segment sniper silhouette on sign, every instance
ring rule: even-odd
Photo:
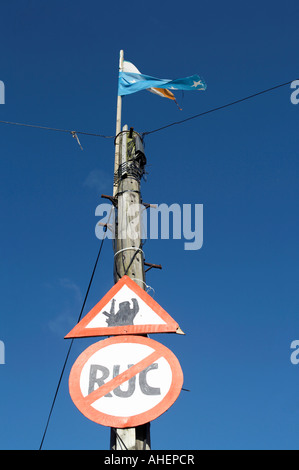
[[[110,309],[110,313],[103,311],[103,314],[108,317],[106,321],[108,326],[116,326],[129,325],[133,325],[134,319],[137,314],[139,310],[139,306],[136,298],[131,298],[133,304],[132,308],[129,301],[119,302],[119,309],[117,313],[115,313],[115,306],[116,300],[112,299],[111,307]]]

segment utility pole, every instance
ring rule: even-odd
[[[76,406],[86,417],[100,424],[111,427],[110,442],[110,450],[150,450],[150,422],[169,408],[179,395],[183,384],[183,375],[179,362],[172,352],[157,342],[145,337],[146,333],[169,332],[182,333],[177,323],[146,292],[145,272],[153,268],[161,269],[160,265],[145,263],[143,249],[142,212],[151,205],[143,203],[140,188],[141,179],[145,172],[146,160],[142,138],[132,127],[124,126],[121,132],[121,118],[122,96],[118,93],[116,127],[113,196],[101,195],[110,200],[114,206],[113,242],[114,256],[114,280],[115,284],[97,305],[65,336],[69,338],[96,336],[119,335],[94,344],[85,350],[79,357],[72,368],[69,381],[70,394]],[[96,404],[103,396],[127,398],[135,391],[135,380],[138,373],[140,390],[146,397],[142,400],[136,399],[127,404],[117,399],[114,413],[108,405],[107,411],[98,409]],[[151,387],[146,381],[146,373],[152,369],[157,369],[157,378],[162,387]],[[126,294],[118,296],[119,312],[115,315],[114,308],[116,298],[123,288],[131,291],[131,295]],[[134,324],[132,317],[139,313],[138,297],[144,313],[140,315],[142,322]],[[150,348],[153,352],[145,356],[139,352],[140,346]],[[119,71],[123,71],[124,61],[124,53],[120,51]],[[111,366],[113,379],[105,382],[110,373]],[[119,360],[119,365],[111,364],[111,359]],[[105,310],[111,300],[110,314]],[[91,324],[94,319],[99,322],[95,328]],[[95,377],[98,371],[102,371],[102,377]],[[102,322],[103,316],[107,324],[104,328]],[[132,295],[133,309],[129,306]],[[128,425],[136,427],[121,428]],[[139,336],[134,336],[135,332],[139,332]],[[119,373],[121,367],[125,372]],[[120,402],[124,408],[120,410]],[[145,264],[149,268],[145,271]],[[107,221],[106,230],[109,225]]]
[[[113,196],[112,200],[116,208],[115,223],[114,256],[114,278],[115,284],[122,276],[127,275],[137,283],[140,287],[145,288],[144,258],[142,249],[141,228],[141,216],[140,209],[141,205],[140,180],[144,171],[145,159],[142,143],[139,134],[125,126],[121,132],[122,97],[118,94],[117,101],[116,128]],[[150,422],[135,428],[111,429],[110,446],[111,450],[150,450]],[[121,49],[119,59],[119,72],[123,71],[124,51]]]
[[[127,126],[124,126],[122,133],[116,138],[119,139],[119,158],[115,166],[118,169],[114,175],[114,203],[116,207],[114,251],[114,279],[115,283],[124,275],[128,276],[144,289],[145,285],[144,258],[142,249],[141,226],[141,212],[142,202],[140,190],[140,180],[144,172],[144,168],[146,161],[143,149],[142,141],[140,135],[132,129],[128,130]],[[111,429],[111,435],[110,446],[111,450],[150,450],[150,423],[133,428],[115,429]]]

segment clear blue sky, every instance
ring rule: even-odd
[[[287,87],[147,137],[148,179],[142,184],[143,200],[152,203],[204,204],[204,245],[199,251],[184,251],[184,241],[148,240],[144,247],[147,261],[163,265],[163,271],[149,271],[146,280],[155,290],[155,298],[178,322],[187,335],[151,335],[174,351],[182,366],[187,390],[166,413],[152,423],[152,449],[298,449],[299,421],[299,367],[290,363],[290,343],[299,337],[298,278],[298,182],[299,107],[290,103],[291,89]],[[209,85],[205,92],[176,94],[184,109],[180,112],[174,103],[143,91],[125,98],[123,104],[123,121],[141,133],[299,77],[297,47],[299,6],[297,1],[205,2],[122,2],[17,0],[0,4],[0,78],[6,85],[6,104],[0,106],[0,120],[13,121],[113,135],[115,130],[118,61],[119,49],[145,74],[173,79],[199,73]],[[62,337],[75,325],[100,243],[95,236],[95,209],[102,193],[111,194],[114,153],[113,140],[80,136],[83,153],[71,135],[0,124],[1,277],[0,338],[6,345],[6,365],[0,365],[0,449],[38,449],[69,342]],[[82,339],[74,343],[44,444],[45,449],[109,449],[110,430],[88,420],[76,409],[68,393],[68,373],[77,356],[94,340]],[[84,314],[88,312],[113,285],[113,253],[111,241],[106,241]]]

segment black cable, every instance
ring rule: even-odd
[[[169,124],[153,130],[152,131],[144,132],[142,133],[142,137],[165,129],[172,126],[181,124],[188,121],[205,115],[214,112],[234,105],[245,101],[274,90],[285,86],[290,84],[295,80],[293,80],[282,84],[274,86],[265,90],[261,91],[240,99],[234,101],[218,107],[209,110],[192,116],[188,118],[178,121]]]
[[[142,248],[143,244],[142,239],[139,246],[139,249],[136,249],[135,252],[132,257],[129,264],[126,269],[125,268],[123,264],[124,271],[125,270],[124,274],[125,275],[127,275],[130,268],[135,258],[140,250],[142,251]]]
[[[3,121],[1,119],[0,123],[3,124],[15,125],[19,126],[35,128],[53,131],[73,134],[74,133],[84,135],[100,137],[105,138],[113,138],[116,136],[109,136],[100,134],[92,133],[81,131],[76,131],[65,129],[55,128],[37,125],[28,124],[15,122]]]
[[[119,440],[120,444],[124,446],[125,450],[129,450],[128,449],[125,444],[124,442],[117,432],[118,431],[114,428],[110,428],[114,431],[116,438],[117,439]]]
[[[50,420],[56,400],[60,386],[64,373],[65,369],[70,353],[74,341],[74,337],[71,341],[65,360],[62,369],[53,400],[51,407],[46,424],[42,439],[40,445],[39,450],[41,450],[43,445],[44,440],[46,435]],[[93,270],[85,296],[77,323],[80,321],[85,305],[90,289],[93,279],[98,262],[102,249],[104,241],[106,237],[107,225],[104,225],[104,233],[99,250]]]
[[[218,107],[209,110],[189,117],[183,120],[177,121],[153,130],[144,132],[141,135],[142,138],[147,135],[163,130],[172,126],[181,124],[188,121],[202,116],[237,104],[261,95],[282,87],[286,86],[291,84],[294,80],[286,82],[253,94]],[[70,133],[71,135],[78,134],[97,137],[106,138],[113,138],[115,142],[117,137],[121,134],[125,132],[131,132],[129,131],[121,131],[117,136],[111,136],[100,134],[81,131],[77,131],[66,129],[55,128],[38,125],[34,125],[30,124],[14,122],[0,120],[0,124],[5,124],[21,126],[41,129],[59,132]]]

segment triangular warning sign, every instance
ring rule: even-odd
[[[127,276],[123,276],[92,309],[64,338],[68,338],[102,336],[136,334],[178,332],[182,333],[179,326],[169,314],[146,292]]]

